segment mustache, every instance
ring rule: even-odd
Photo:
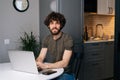
[[[56,29],[59,30],[59,29],[55,27],[50,30]]]

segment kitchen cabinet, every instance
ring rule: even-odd
[[[104,42],[104,48],[105,62],[105,78],[112,78],[114,75],[113,76],[114,70],[113,71],[114,67],[114,42],[112,41],[108,42]]]
[[[114,8],[115,4],[115,0],[97,0],[97,5],[98,3],[97,9],[97,13],[100,14],[109,14],[114,15],[115,7]]]
[[[104,69],[105,71],[104,62],[104,53],[103,49],[104,51],[103,44],[101,43],[86,43],[84,46],[84,69],[83,67],[84,71],[83,74],[84,72],[84,78],[81,80],[99,80],[104,79]]]
[[[113,61],[114,55],[113,57],[114,53],[114,49],[113,45],[114,47],[114,43],[113,41],[109,41],[107,42],[103,42],[89,43],[85,43],[84,46],[84,54],[83,65],[82,70],[83,68],[83,76],[81,80],[98,80],[112,78],[113,76],[113,63],[114,59]]]
[[[85,0],[84,3],[84,11],[87,12],[91,12],[96,13],[102,15],[114,15],[115,11],[115,0],[94,0],[90,2],[90,0]]]
[[[84,0],[84,12],[95,12],[96,14],[97,10],[97,0],[91,0],[93,1],[89,0]]]

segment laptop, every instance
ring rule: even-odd
[[[31,73],[36,74],[40,73],[39,72],[37,68],[37,66],[35,60],[34,53],[30,51],[8,51],[9,58],[11,63],[12,69],[19,71]]]

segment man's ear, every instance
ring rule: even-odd
[[[47,25],[48,29],[50,29],[49,24],[48,27]]]

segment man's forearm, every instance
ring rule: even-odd
[[[63,68],[67,66],[69,64],[67,62],[61,61],[57,61],[59,62],[52,63],[48,63],[47,66],[49,68]]]
[[[39,58],[38,59],[37,57],[36,62],[43,62],[43,59]]]

